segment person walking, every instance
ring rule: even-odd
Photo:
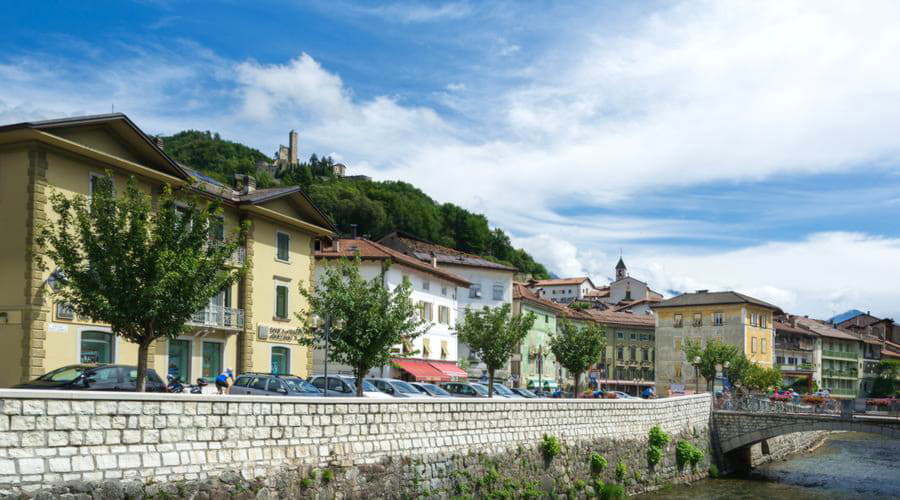
[[[218,394],[229,394],[235,379],[233,371],[229,368],[218,375],[215,380],[215,383]]]

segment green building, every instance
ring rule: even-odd
[[[607,345],[600,361],[591,374],[604,390],[617,390],[638,396],[645,388],[654,386],[655,368],[655,317],[651,314],[637,314],[607,310],[592,309],[587,311],[593,319],[603,327],[606,333]]]
[[[536,319],[531,329],[517,351],[511,358],[511,376],[513,386],[534,389],[541,387],[545,389],[555,389],[558,385],[558,373],[554,356],[550,351],[549,337],[556,332],[558,317],[566,312],[565,307],[548,300],[542,299],[529,290],[521,283],[514,283],[513,292],[513,314],[534,314]]]

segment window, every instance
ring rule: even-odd
[[[190,368],[191,352],[191,343],[189,340],[171,339],[168,346],[168,370],[167,374],[183,382],[191,382]]]
[[[547,315],[542,316],[544,317],[545,324],[549,323],[549,316]]]
[[[273,346],[271,350],[271,373],[276,374],[290,374],[290,348],[279,346]]]
[[[629,349],[629,359],[633,361],[638,359],[637,358],[636,351],[636,347],[632,345]]]
[[[713,325],[716,326],[722,326],[723,324],[723,313],[721,312],[715,312],[713,315]]]
[[[649,339],[649,334],[642,333],[641,335],[640,333],[640,340],[643,341],[648,341]]]
[[[674,337],[674,348],[675,352],[682,352],[683,348],[683,346],[682,337]]]
[[[111,333],[95,331],[85,331],[81,333],[80,348],[81,353],[80,358],[80,363],[91,363],[106,364],[114,362],[114,337]]]
[[[782,356],[776,356],[776,364],[784,364],[784,357]],[[788,358],[790,364],[790,360],[794,358]]]
[[[637,339],[637,334],[635,333],[630,333],[630,337],[629,337],[631,341],[636,341]]]
[[[683,326],[683,318],[681,314],[675,314],[674,317],[673,322],[673,326],[676,328],[682,328]]]
[[[71,304],[63,302],[56,302],[56,313],[57,319],[64,320],[73,320],[75,316],[74,311]]]
[[[423,280],[422,285],[422,289],[427,291],[430,290],[430,281],[428,280]]]
[[[439,318],[438,319],[440,323],[450,325],[450,311],[449,307],[445,306],[439,306],[438,310],[439,314]]]
[[[446,296],[448,292],[448,290],[446,286],[443,286],[441,290],[441,292],[442,296]]]
[[[495,283],[493,286],[493,300],[500,301],[504,300],[505,288],[503,284]]]
[[[209,227],[208,229],[209,233],[209,240],[212,242],[224,242],[224,218],[220,216],[215,216],[211,217]]]
[[[433,319],[433,304],[428,302],[419,302],[420,319],[423,321],[431,323]]]
[[[469,298],[477,299],[481,299],[481,283],[472,283],[469,288]]]
[[[642,351],[642,361],[646,362],[649,361],[649,349],[645,348],[643,348]]]
[[[431,354],[431,342],[429,338],[424,338],[423,341],[423,353],[422,353],[424,358],[429,358]]]
[[[218,375],[223,371],[223,344],[218,342],[202,342],[202,370],[201,377],[208,382],[213,382]]]
[[[449,356],[449,350],[448,343],[446,340],[442,340],[440,345],[441,351],[440,355],[441,359],[447,359]]]
[[[259,376],[261,377],[255,377],[251,383],[249,384],[249,388],[257,390],[266,390],[266,386],[267,378]]]
[[[758,326],[759,322],[759,315],[756,313],[751,313],[750,318],[750,322],[751,326]]]
[[[281,320],[288,320],[288,286],[283,284],[276,284],[276,295],[275,314],[275,318]]]
[[[763,338],[761,339],[760,340],[760,352],[764,355],[767,351],[767,339]]]
[[[617,359],[622,360],[624,360],[624,347],[619,346],[621,347],[617,347]]]
[[[277,249],[276,256],[276,260],[285,262],[289,262],[290,258],[290,236],[286,233],[280,232],[276,232],[276,243]]]
[[[751,340],[751,353],[756,353],[757,351],[757,339],[756,337],[752,337]]]
[[[624,332],[620,332],[622,331],[616,333],[616,335],[618,340],[624,340],[625,336]]]
[[[760,327],[763,328],[767,328],[768,319],[767,315],[763,314],[761,315],[760,316]]]
[[[696,327],[702,326],[702,313],[695,313],[694,312],[692,325]]]

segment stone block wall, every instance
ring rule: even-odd
[[[656,424],[678,439],[688,439],[707,450],[709,443],[710,400],[708,395],[656,400],[398,400],[94,393],[47,391],[0,390],[0,494],[28,493],[69,482],[87,482],[209,484],[235,473],[240,480],[278,491],[309,485],[310,472],[330,470],[335,477],[315,483],[324,488],[344,484],[360,496],[399,496],[401,491],[428,489],[448,493],[469,476],[519,463],[518,480],[526,481],[524,458],[537,468],[540,441],[545,434],[559,438],[564,450],[556,464],[570,464],[551,477],[552,464],[542,464],[534,475],[543,487],[558,489],[560,473],[568,487],[577,487],[574,474],[586,468],[590,449],[606,454],[611,472],[619,459],[626,461],[631,475],[625,482],[632,491],[650,489],[664,482],[690,479],[690,471],[679,470],[674,463],[674,441],[661,464],[650,470],[646,463],[647,432]],[[367,481],[379,488],[360,490]],[[280,477],[281,486],[267,484]]]

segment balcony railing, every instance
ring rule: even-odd
[[[797,364],[783,364],[779,365],[780,370],[785,371],[813,371],[813,366],[809,363],[801,363]]]
[[[823,350],[821,354],[825,357],[837,358],[850,359],[857,359],[858,355],[854,352],[839,351]]]
[[[242,246],[238,246],[232,254],[228,260],[228,264],[236,266],[242,266],[246,259],[246,248]]]
[[[195,326],[236,330],[244,329],[244,313],[243,309],[210,305],[194,314],[188,324]]]
[[[854,370],[841,370],[825,369],[822,371],[823,377],[842,378],[851,378],[855,379],[858,378],[858,373]]]

